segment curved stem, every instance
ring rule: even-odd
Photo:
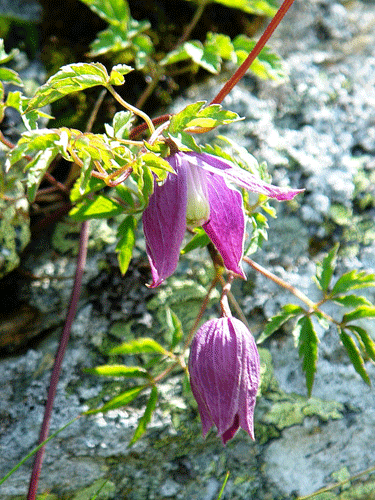
[[[194,324],[189,333],[184,345],[183,352],[188,348],[192,340],[204,313],[207,307],[209,300],[211,294],[216,285],[219,281],[220,277],[220,271],[216,271],[216,274],[205,297],[203,301],[199,312],[195,320]]]
[[[126,102],[114,89],[110,84],[107,88],[109,91],[118,102],[125,108],[132,112],[136,115],[142,118],[146,123],[149,129],[151,135],[155,130],[155,128],[151,119],[148,115],[139,109]]]
[[[228,80],[220,91],[210,103],[211,104],[220,104],[226,96],[240,80],[244,76],[248,69],[269,39],[284,16],[294,1],[295,0],[285,0],[257,43],[253,49],[245,60],[230,79]]]
[[[52,411],[62,364],[70,335],[71,327],[76,314],[86,259],[89,228],[89,224],[86,220],[82,225],[80,240],[80,245],[74,284],[71,296],[70,303],[64,327],[53,367],[43,421],[39,438],[39,444],[47,439],[49,430]],[[35,500],[45,449],[43,445],[38,451],[35,458],[28,493],[27,500]]]
[[[232,316],[228,301],[228,294],[230,291],[232,283],[234,279],[234,277],[233,273],[230,273],[228,277],[227,282],[224,281],[224,284],[220,301],[220,305],[221,309],[222,317],[230,317]]]

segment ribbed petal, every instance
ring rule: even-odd
[[[199,153],[189,152],[185,154],[190,156],[192,161],[206,170],[215,174],[219,175],[227,180],[254,193],[263,194],[269,197],[275,198],[280,201],[292,199],[295,195],[304,191],[304,190],[284,188],[278,187],[263,181],[254,175],[243,169],[227,161],[205,153]]]
[[[255,340],[247,328],[242,322],[235,318],[229,318],[237,335],[242,337],[244,343],[243,366],[240,395],[240,399],[243,403],[239,405],[238,413],[239,417],[239,426],[243,429],[254,439],[254,425],[253,418],[257,392],[260,380],[260,365],[259,354],[257,349]]]
[[[242,357],[243,343],[237,337],[227,318],[209,320],[199,329],[192,344],[189,360],[189,367],[191,384],[199,394],[197,401],[200,414],[206,421],[211,420],[216,426],[221,436],[233,426],[238,409],[241,385],[242,367]],[[203,429],[206,433],[211,426],[206,425]]]
[[[187,183],[186,174],[186,168],[181,168],[180,158],[177,154],[167,159],[178,175],[169,174],[164,184],[160,186],[155,183],[155,187],[154,192],[150,198],[149,204],[143,214],[143,226],[146,243],[146,249],[150,264],[153,280],[151,287],[155,287],[160,284],[173,273],[177,266],[182,242],[186,228]]]
[[[214,423],[224,444],[234,436],[240,426],[254,439],[253,420],[254,407],[260,378],[260,369],[259,356],[254,339],[248,329],[242,322],[235,318],[224,317],[219,319],[213,319],[203,324],[196,334],[191,345],[189,360],[190,381],[193,393],[197,401],[202,423],[204,437]]]
[[[245,222],[241,194],[227,186],[223,178],[209,172],[205,172],[208,180],[207,184],[210,207],[210,220],[202,226],[224,260],[225,267],[245,278],[241,265],[243,253]]]

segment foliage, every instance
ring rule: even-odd
[[[334,275],[339,247],[337,243],[321,262],[317,263],[314,281],[322,293],[323,297],[317,304],[311,304],[308,309],[292,304],[285,305],[278,314],[270,318],[257,343],[261,343],[278,330],[289,320],[294,320],[293,334],[303,362],[302,366],[305,373],[306,385],[310,396],[317,367],[319,339],[313,319],[317,321],[327,330],[330,323],[334,325],[344,348],[355,369],[365,382],[370,385],[370,380],[365,365],[365,360],[375,361],[375,341],[370,334],[358,321],[375,317],[375,306],[366,297],[352,293],[353,290],[360,290],[375,286],[375,274],[354,270],[347,272],[334,281]],[[346,312],[338,315],[341,319],[334,319],[324,312],[322,306],[329,300],[344,308]]]

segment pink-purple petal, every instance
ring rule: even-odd
[[[209,172],[205,172],[208,178],[207,184],[210,207],[210,220],[202,226],[222,257],[226,268],[231,271],[245,278],[241,265],[243,253],[245,222],[241,194],[227,186],[223,178]]]
[[[174,272],[177,266],[180,253],[180,249],[184,236],[186,228],[186,213],[187,193],[186,168],[179,168],[179,157],[176,155],[169,158],[168,161],[178,174],[169,174],[163,185],[160,186],[155,183],[155,187],[154,192],[150,198],[149,203],[143,214],[143,226],[146,243],[146,249],[150,264],[153,281],[150,287],[155,287],[159,285]]]
[[[205,153],[199,153],[189,152],[184,154],[191,156],[191,161],[195,162],[207,171],[225,178],[229,182],[231,182],[252,192],[265,195],[269,197],[277,199],[279,201],[290,200],[300,193],[304,191],[303,189],[292,189],[275,186],[264,181],[247,171],[227,161]]]

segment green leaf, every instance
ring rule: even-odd
[[[375,361],[375,343],[373,339],[372,339],[365,329],[356,325],[346,325],[345,329],[346,328],[354,332],[359,338],[363,344],[365,349],[365,351],[370,358],[374,361]]]
[[[1,66],[0,71],[0,81],[1,81],[5,83],[9,83],[14,84],[19,86],[23,86],[23,83],[17,72],[13,70],[6,68],[2,68]]]
[[[196,233],[192,238],[185,246],[181,251],[181,255],[185,254],[197,248],[203,248],[207,246],[210,242],[210,240],[203,228],[198,227],[194,229],[194,233]]]
[[[151,39],[148,35],[141,33],[135,37],[132,41],[132,48],[135,54],[135,65],[137,70],[142,70],[146,68],[150,61],[150,57],[154,51],[154,46]]]
[[[46,83],[39,88],[34,96],[30,101],[28,106],[28,110],[35,108],[42,107],[55,101],[66,95],[92,87],[100,85],[107,86],[110,78],[105,67],[100,63],[76,63],[64,66],[54,75],[49,78]]]
[[[270,17],[274,16],[277,10],[278,6],[276,2],[272,0],[212,0],[215,2],[226,6],[230,8],[238,9],[250,14],[266,15]]]
[[[85,369],[85,372],[96,375],[106,377],[133,377],[150,378],[150,376],[146,370],[140,367],[115,364],[111,365],[103,365],[99,366],[89,369]]]
[[[28,171],[26,181],[28,201],[32,202],[34,201],[38,188],[43,178],[51,163],[58,154],[58,149],[54,147],[39,151],[37,155],[30,161],[26,167]]]
[[[185,131],[191,132],[206,131],[223,124],[228,124],[237,121],[241,119],[237,113],[223,109],[221,105],[217,104],[209,105],[205,107],[206,101],[199,101],[189,105],[172,117],[168,131],[172,135]]]
[[[101,407],[97,409],[87,411],[85,414],[93,414],[101,412],[107,412],[107,411],[122,407],[128,404],[136,398],[147,386],[143,385],[144,386],[138,386],[127,390],[112,399]]]
[[[138,425],[130,442],[129,446],[133,445],[137,441],[138,441],[141,436],[145,433],[147,426],[151,420],[152,415],[155,409],[158,398],[158,392],[156,386],[153,386],[151,392],[150,397],[146,406],[143,416],[139,420]]]
[[[110,26],[109,28],[98,33],[97,37],[90,45],[90,51],[88,55],[91,57],[96,57],[104,54],[108,52],[112,52],[113,53],[125,50],[131,46],[131,42],[126,36],[126,32],[120,28],[114,26]]]
[[[120,111],[114,114],[112,125],[113,136],[120,139],[127,139],[130,131],[133,125],[134,119],[134,114],[128,111]]]
[[[26,112],[30,99],[22,95],[20,91],[12,91],[7,94],[6,106],[12,107],[16,109],[20,114],[26,129],[30,131],[38,129],[38,120],[42,117],[52,119],[54,118],[52,116],[40,110],[33,110]]]
[[[153,172],[158,176],[158,180],[164,180],[167,175],[167,171],[173,174],[177,174],[176,173],[171,165],[168,161],[161,157],[151,152],[149,152],[142,155],[141,158],[142,162]]]
[[[109,84],[114,85],[123,85],[125,81],[124,76],[125,75],[134,70],[133,69],[133,68],[125,64],[118,64],[111,69],[109,80]]]
[[[4,64],[10,61],[15,55],[19,53],[19,50],[17,49],[12,49],[10,53],[8,54],[5,52],[4,47],[4,41],[1,37],[0,40],[0,64]]]
[[[309,316],[305,316],[299,319],[293,333],[298,340],[299,356],[303,359],[302,368],[305,373],[306,382],[309,398],[311,395],[318,359],[318,346],[319,340],[310,317]]]
[[[137,179],[138,189],[143,199],[145,204],[147,204],[149,198],[153,192],[154,186],[154,179],[152,174],[150,170],[146,165],[142,165],[139,170],[140,170],[139,175]]]
[[[371,306],[371,302],[369,300],[362,296],[355,295],[351,294],[353,295],[343,295],[334,297],[332,300],[337,303],[345,307],[355,307],[363,305],[366,305]]]
[[[348,313],[347,313],[343,316],[342,323],[347,323],[351,321],[363,318],[368,318],[375,317],[375,306],[371,305],[370,306],[366,305],[362,305],[364,306],[359,306],[354,310]]]
[[[336,244],[329,252],[324,258],[322,262],[317,264],[316,269],[317,267],[316,275],[317,281],[319,286],[322,291],[327,291],[331,281],[336,264],[337,255],[339,247],[339,244]]]
[[[70,211],[70,215],[73,220],[79,221],[83,221],[93,219],[106,219],[121,214],[123,211],[123,207],[118,203],[103,195],[98,195],[91,199],[87,198],[85,201],[75,207]]]
[[[368,385],[371,385],[371,382],[365,367],[364,361],[358,348],[355,342],[351,336],[344,332],[345,331],[340,330],[340,338],[354,367],[357,372]]]
[[[369,287],[375,287],[375,274],[370,274],[364,271],[353,270],[346,273],[339,278],[335,284],[332,290],[332,295],[340,294],[345,293],[351,290],[364,288]]]
[[[285,79],[286,75],[283,63],[280,57],[271,51],[268,47],[264,47],[258,56],[252,64],[250,69],[254,74],[263,79],[272,79],[279,82]],[[237,64],[241,65],[254,47],[256,43],[245,35],[239,35],[233,40],[233,44],[237,58]]]
[[[127,25],[130,18],[130,12],[128,4],[126,0],[80,0],[84,3],[94,12],[111,25],[120,26],[125,29]]]
[[[135,339],[129,342],[124,343],[110,350],[109,355],[116,355],[139,354],[144,353],[157,354],[168,355],[169,353],[157,342],[154,339],[145,337],[146,338],[141,338]]]
[[[118,242],[116,247],[116,251],[118,254],[118,260],[121,273],[125,275],[131,260],[132,256],[133,249],[135,244],[135,232],[137,225],[137,219],[132,216],[127,216],[118,228],[117,236],[120,238]]]
[[[257,340],[257,344],[264,342],[267,338],[281,327],[285,323],[292,318],[296,317],[306,312],[299,306],[291,304],[283,305],[281,312],[270,318],[265,328],[262,333]]]
[[[166,310],[166,323],[168,331],[171,335],[171,339],[170,348],[171,351],[177,346],[183,337],[183,330],[181,322],[176,314],[168,307]]]

